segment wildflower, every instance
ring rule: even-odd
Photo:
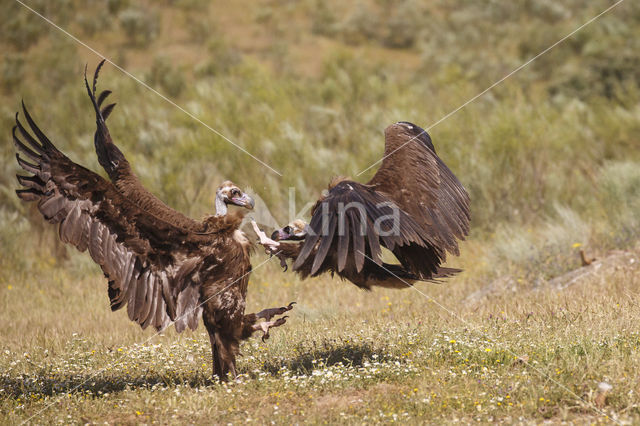
[[[486,352],[490,352],[493,351],[489,348],[486,348],[485,351]]]
[[[572,247],[573,248],[578,248],[582,246],[582,244],[578,242],[577,242],[573,244]]]

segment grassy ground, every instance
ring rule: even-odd
[[[640,206],[640,7],[628,0],[473,103],[430,130],[436,149],[471,193],[473,218],[471,236],[448,266],[465,268],[465,273],[442,284],[424,284],[401,291],[377,290],[368,294],[328,277],[302,282],[270,261],[251,276],[248,304],[251,311],[298,301],[289,321],[264,344],[258,339],[243,344],[239,381],[225,385],[211,382],[209,344],[204,331],[154,335],[109,310],[104,279],[86,255],[66,249],[34,210],[15,198],[15,156],[8,136],[20,98],[24,98],[39,124],[70,158],[98,171],[92,145],[93,115],[81,82],[85,62],[92,69],[98,58],[19,5],[7,0],[0,24],[0,213],[0,422],[67,423],[270,422],[491,422],[639,422],[639,322]],[[607,7],[610,1],[427,2],[404,0],[270,2],[212,2],[188,0],[137,3],[121,0],[88,3],[68,0],[61,6],[35,0],[27,3],[282,173],[279,177],[108,64],[103,71],[99,86],[112,89],[118,105],[109,119],[111,132],[147,186],[169,204],[197,218],[211,211],[213,190],[225,178],[252,187],[281,225],[289,218],[289,188],[293,188],[298,206],[315,199],[333,175],[356,174],[381,157],[383,127],[401,119],[427,127]],[[579,249],[599,260],[581,269]],[[254,267],[267,259],[257,253]],[[365,182],[375,168],[357,178]]]
[[[257,339],[242,344],[239,382],[224,385],[210,382],[210,346],[204,329],[177,335],[172,330],[157,336],[130,323],[123,312],[111,314],[104,292],[104,280],[94,271],[78,275],[75,268],[45,270],[9,287],[4,283],[1,295],[4,351],[0,356],[0,405],[5,422],[147,422],[241,423],[249,419],[259,423],[324,422],[456,421],[584,421],[609,423],[612,419],[636,422],[640,415],[638,407],[640,343],[638,298],[640,247],[619,263],[599,270],[568,289],[558,290],[545,283],[521,283],[520,289],[508,287],[479,298],[467,297],[490,285],[469,271],[443,285],[422,285],[413,290],[363,292],[348,284],[321,278],[304,282],[278,272],[275,262],[257,270],[250,285],[249,309],[254,310],[295,300],[298,304],[287,324],[274,332],[266,344]],[[598,400],[600,382],[611,384],[612,390]]]

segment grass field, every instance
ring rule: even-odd
[[[472,233],[448,266],[464,268],[463,274],[439,284],[421,284],[412,289],[365,292],[331,277],[302,281],[257,250],[247,299],[249,312],[297,301],[286,325],[274,330],[266,343],[257,338],[242,344],[239,381],[225,384],[210,381],[211,357],[204,328],[178,335],[171,328],[159,336],[130,322],[124,312],[110,313],[104,277],[87,256],[60,245],[54,228],[44,223],[34,208],[20,203],[14,193],[16,166],[10,131],[21,97],[50,138],[74,160],[99,171],[92,144],[94,120],[81,80],[85,62],[92,68],[100,59],[14,1],[7,0],[0,21],[0,136],[0,298],[0,423],[263,423],[514,422],[637,423],[640,419],[640,304],[640,6],[626,1],[446,120],[438,120],[612,4],[605,0],[487,2],[370,0],[357,2],[213,2],[186,0],[135,3],[124,0],[88,3],[70,0],[54,7],[44,1],[25,2],[280,172],[280,177],[107,63],[99,86],[112,89],[118,105],[109,119],[110,130],[147,187],[168,203],[196,218],[211,212],[214,189],[224,178],[254,189],[280,224],[289,221],[289,188],[293,188],[298,207],[316,198],[333,175],[356,175],[380,157],[383,147],[382,129],[394,121],[409,120],[429,130],[439,154],[468,189],[472,200]],[[578,251],[598,260],[583,268]],[[376,168],[357,178],[365,182]]]

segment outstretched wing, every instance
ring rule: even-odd
[[[59,225],[59,235],[62,241],[72,244],[80,251],[88,250],[92,258],[102,269],[109,282],[109,294],[112,309],[116,310],[126,305],[129,318],[145,328],[150,325],[161,331],[174,320],[178,333],[188,326],[195,330],[201,311],[199,307],[199,268],[205,261],[200,247],[207,242],[207,236],[194,236],[171,224],[150,215],[126,199],[113,185],[89,170],[73,162],[57,149],[36,125],[23,104],[24,115],[35,137],[26,130],[16,116],[16,124],[13,129],[13,138],[16,148],[27,157],[29,162],[16,153],[17,162],[30,175],[17,177],[23,188],[15,192],[24,201],[37,201],[38,208],[46,220]]]
[[[453,173],[437,155],[429,134],[421,128],[405,121],[388,126],[385,132],[385,151],[381,166],[377,172],[368,183],[393,201],[419,224],[435,242],[436,247],[444,258],[446,251],[458,256],[459,252],[457,240],[463,240],[469,231],[470,214],[468,193]]]
[[[352,181],[342,181],[330,189],[328,195],[318,202],[314,208],[312,216],[301,251],[293,265],[294,270],[298,270],[312,255],[313,261],[310,272],[313,276],[330,265],[329,269],[341,272],[347,267],[360,273],[367,258],[382,266],[381,245],[393,251],[412,244],[422,244],[427,235],[411,218],[391,201],[371,188]]]
[[[408,123],[396,123],[386,129],[385,157],[381,167],[371,181],[365,185],[345,180],[333,186],[325,197],[318,201],[312,213],[305,240],[293,266],[294,270],[308,271],[312,276],[329,270],[353,277],[362,274],[365,258],[382,267],[381,246],[391,250],[407,272],[419,280],[429,280],[442,274],[440,266],[446,258],[446,251],[458,254],[457,239],[463,239],[469,229],[469,198],[463,187],[443,162],[438,158],[427,134],[421,129]]]
[[[95,110],[97,127],[94,136],[94,143],[99,162],[119,192],[126,198],[134,202],[142,209],[155,216],[182,228],[196,232],[203,231],[201,222],[195,220],[168,206],[144,187],[123,154],[113,141],[106,125],[106,120],[114,109],[115,103],[102,107],[103,103],[112,92],[108,90],[103,91],[97,96],[97,82],[99,73],[106,60],[102,60],[97,67],[94,74],[92,87],[88,82],[85,69],[85,83],[87,91]]]

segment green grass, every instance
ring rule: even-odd
[[[297,300],[291,319],[264,344],[258,339],[243,344],[239,382],[225,385],[210,382],[210,350],[204,330],[177,335],[171,330],[157,337],[109,310],[104,279],[88,257],[64,247],[34,209],[15,198],[15,157],[9,134],[21,97],[50,138],[75,161],[99,171],[92,143],[94,118],[81,80],[85,62],[91,70],[99,59],[16,3],[7,4],[0,22],[0,135],[0,283],[0,416],[2,423],[30,422],[192,423],[291,422],[509,422],[609,422],[611,418],[638,422],[638,265],[606,257],[616,249],[640,256],[640,90],[640,9],[636,3],[626,2],[430,130],[437,151],[470,191],[473,212],[471,237],[449,266],[465,268],[465,273],[440,285],[422,284],[415,290],[365,292],[328,277],[302,282],[292,273],[282,274],[274,261],[252,273],[248,302],[250,312]],[[191,0],[138,3],[121,0],[92,4],[71,0],[55,7],[38,0],[27,3],[283,174],[281,178],[109,64],[102,71],[99,87],[112,89],[118,105],[109,119],[110,130],[147,187],[168,203],[196,218],[211,212],[214,189],[226,178],[255,191],[281,224],[289,221],[289,187],[294,189],[298,207],[315,200],[333,175],[356,175],[382,156],[384,126],[402,119],[429,126],[610,5],[608,1],[427,2],[402,1],[234,3]],[[579,248],[605,262],[599,271],[560,292],[548,282],[580,267]],[[597,399],[600,381],[614,386],[606,398]],[[375,167],[357,178],[366,182]],[[258,253],[254,266],[266,259]]]
[[[394,420],[465,421],[505,421],[530,420],[607,421],[606,417],[637,421],[637,375],[640,335],[636,326],[640,313],[637,302],[639,249],[634,250],[636,265],[622,265],[611,275],[597,274],[585,284],[558,291],[543,285],[515,292],[509,289],[477,304],[463,300],[467,294],[485,285],[470,271],[444,284],[417,287],[427,298],[411,290],[362,292],[351,285],[324,279],[303,282],[277,271],[275,263],[255,271],[250,286],[249,309],[253,310],[294,300],[298,302],[287,324],[274,332],[266,344],[255,339],[242,344],[239,382],[223,385],[210,381],[210,347],[204,329],[177,335],[171,330],[159,336],[141,331],[120,312],[112,315],[102,292],[103,280],[96,273],[74,278],[74,268],[34,282],[3,285],[1,322],[12,326],[2,334],[6,349],[1,355],[0,406],[10,424],[36,415],[33,421],[133,422],[170,421],[237,423],[250,418],[258,422],[390,421]],[[600,381],[614,386],[600,412],[593,409]]]

